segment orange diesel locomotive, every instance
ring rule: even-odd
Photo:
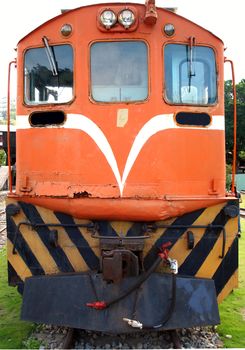
[[[238,251],[237,228],[238,205],[235,198],[225,196],[225,150],[223,74],[224,48],[222,41],[207,30],[166,9],[156,8],[153,0],[148,0],[145,5],[115,3],[86,6],[65,12],[45,23],[30,33],[18,43],[17,70],[18,74],[16,191],[10,190],[7,201],[8,259],[9,283],[23,293],[22,319],[85,329],[112,332],[128,332],[138,329],[167,329],[216,324],[220,322],[217,301],[221,301],[237,285]]]

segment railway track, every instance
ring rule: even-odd
[[[69,328],[65,337],[63,341],[62,348],[65,349],[70,349],[74,348],[75,343],[76,339],[76,330],[73,328]]]
[[[76,348],[90,348],[89,342],[90,344],[91,342],[92,348],[98,348],[102,349],[117,348],[115,349],[125,348],[124,344],[126,340],[126,348],[139,348],[140,343],[142,346],[142,348],[146,348],[144,339],[145,333],[134,335],[136,334],[118,335],[112,335],[104,334],[97,332],[88,332],[71,328],[69,328],[65,337],[62,343],[62,349],[73,349],[76,344]],[[182,349],[181,340],[177,330],[172,330],[170,331],[160,332],[156,332],[152,336],[155,340],[159,338],[167,344],[169,345],[168,347],[175,349]]]
[[[222,348],[223,344],[218,335],[215,331],[215,327],[202,327],[204,328],[196,327],[198,328],[186,329],[180,329],[177,331],[166,331],[150,332],[152,331],[129,334],[113,335],[97,332],[78,330],[72,330],[68,329],[66,335],[61,344],[56,344],[56,347],[60,348],[91,349],[166,349],[170,348],[174,349],[187,348]],[[55,348],[52,346],[46,348],[49,349]]]

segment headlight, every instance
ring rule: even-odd
[[[116,16],[114,12],[110,10],[106,10],[102,12],[100,16],[101,23],[105,26],[106,29],[110,29],[116,22],[117,20]]]
[[[135,21],[135,17],[134,13],[130,10],[124,9],[126,10],[121,11],[118,17],[118,20],[120,24],[124,26],[126,29],[130,27]]]
[[[72,26],[69,24],[64,24],[61,28],[61,34],[65,37],[69,36],[71,34],[72,30]]]
[[[173,24],[168,23],[168,25],[167,23],[164,27],[164,33],[168,36],[172,36],[175,32],[175,28]]]

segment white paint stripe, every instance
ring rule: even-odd
[[[214,130],[224,130],[224,116],[212,116],[212,122],[209,126],[204,128],[198,127],[184,127],[176,125],[172,114],[157,115],[150,119],[141,129],[136,136],[128,156],[123,173],[121,178],[117,162],[111,147],[106,137],[100,128],[91,120],[87,117],[80,114],[68,114],[66,122],[63,126],[52,126],[56,128],[61,128],[78,129],[83,131],[91,137],[104,155],[113,172],[119,187],[121,197],[123,194],[123,190],[128,176],[140,152],[148,140],[155,134],[163,130],[178,129]],[[17,129],[27,129],[31,128],[29,123],[28,116],[22,115],[17,116]]]
[[[209,130],[225,130],[225,120],[223,115],[218,115],[216,116],[212,116],[212,120],[211,125],[206,128]]]
[[[16,130],[21,129],[30,129],[31,127],[30,123],[29,122],[29,116],[27,115],[17,115],[16,118]]]
[[[174,123],[173,114],[166,115],[159,115],[154,117],[147,122],[141,129],[137,135],[134,141],[128,156],[124,170],[122,178],[122,183],[124,188],[124,186],[127,178],[135,161],[146,142],[155,134],[160,131],[175,128],[176,124]]]
[[[106,137],[99,127],[91,120],[85,116],[79,115],[79,121],[78,116],[74,114],[70,114],[65,124],[65,128],[74,128],[74,125],[76,125],[76,129],[80,129],[89,135],[97,145],[106,158],[113,172],[118,184],[120,190],[121,196],[123,191],[120,173],[119,172],[118,165],[111,147]]]
[[[206,127],[184,126],[180,126],[173,122],[173,114],[163,114],[155,117],[164,116],[164,124],[166,125],[166,129],[169,128],[193,129],[202,130],[224,130],[225,128],[225,122],[224,117],[225,116],[221,115],[212,116],[212,121],[210,125]],[[81,129],[81,125],[84,117],[88,118],[80,114],[68,114],[67,116],[67,120],[65,124],[66,125],[58,126],[49,126],[49,128],[61,128],[65,127],[77,129]],[[16,129],[29,129],[33,127],[29,124],[29,119],[28,115],[17,115],[16,122]],[[168,120],[171,119],[171,122]],[[156,117],[151,118],[153,119]]]

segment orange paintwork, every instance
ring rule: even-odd
[[[139,15],[138,27],[133,31],[101,31],[96,23],[98,11],[103,7],[125,8],[123,4],[89,6],[70,11],[47,22],[21,40],[18,45],[18,91],[17,118],[30,115],[33,111],[62,110],[67,114],[80,114],[87,117],[95,123],[107,138],[117,162],[121,178],[130,151],[136,136],[147,121],[158,115],[175,114],[180,111],[189,112],[203,112],[220,118],[224,115],[223,84],[223,44],[221,40],[199,26],[168,11],[158,9],[158,18],[155,25],[148,25],[143,22],[145,6],[136,4],[132,5]],[[124,220],[156,220],[168,218],[221,202],[225,200],[225,167],[224,130],[206,130],[181,127],[160,131],[147,140],[137,157],[126,180],[122,196],[120,193],[117,181],[105,157],[93,139],[81,130],[60,128],[40,128],[18,129],[17,134],[17,183],[15,196],[26,201],[52,209],[68,213],[79,218],[102,218]],[[89,51],[92,41],[143,40],[149,47],[149,95],[147,100],[139,103],[94,103],[90,97],[90,62]],[[195,37],[196,45],[210,46],[214,49],[216,56],[218,80],[218,103],[213,106],[182,106],[167,104],[164,98],[163,46],[167,43],[178,43],[189,44],[189,37]],[[32,47],[42,47],[42,36],[48,37],[50,45],[68,43],[74,47],[74,98],[71,103],[59,105],[27,106],[23,101],[23,62],[25,50]],[[128,118],[124,127],[117,127],[117,116],[120,109],[128,109]],[[162,30],[165,23],[174,23],[176,31],[172,38],[165,37]],[[72,24],[73,34],[67,38],[61,36],[60,27],[66,23]]]

